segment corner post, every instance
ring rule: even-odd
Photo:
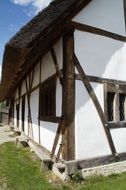
[[[66,161],[74,160],[75,158],[75,69],[73,57],[74,53],[74,31],[75,30],[71,29],[63,37],[63,95],[62,110],[64,122],[64,131],[62,132],[63,144],[62,154],[62,158]]]

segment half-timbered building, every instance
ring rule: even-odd
[[[6,44],[3,61],[2,77],[0,89],[0,101],[9,100],[9,119],[10,125],[14,125],[32,141],[49,153],[51,158],[56,161],[62,160],[68,167],[69,173],[73,168],[77,169],[120,161],[126,159],[126,43],[126,35],[125,31],[126,17],[126,0],[54,0],[50,5],[35,17],[25,26]]]

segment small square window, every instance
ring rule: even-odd
[[[106,84],[104,90],[105,88],[105,111],[106,117],[110,127],[114,128],[119,127],[126,127],[126,91],[125,86],[118,85],[114,84]]]

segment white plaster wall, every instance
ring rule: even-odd
[[[58,125],[54,123],[41,121],[40,124],[40,135],[41,145],[48,149],[50,152],[53,145],[53,142],[55,137]],[[31,95],[31,102],[30,100],[31,105],[32,123],[32,132],[29,133],[30,134],[32,139],[38,143],[39,143],[39,133],[38,118],[38,114],[39,96],[39,89],[33,91]],[[58,79],[57,78],[56,93],[56,116],[61,116],[62,102],[62,88],[60,83]],[[27,96],[26,98],[25,115],[25,125],[24,130],[26,135],[28,135],[28,114],[27,101]],[[61,139],[60,140],[61,142]]]
[[[96,27],[113,32],[118,34],[125,35],[125,26],[124,15],[123,0],[93,0],[90,4],[79,13],[73,20],[77,22],[82,23]]]
[[[28,134],[28,108],[27,97],[26,95],[25,102],[25,117],[24,121],[25,119],[24,126],[24,132],[27,136]]]
[[[115,40],[101,36],[88,33],[84,32],[75,31],[75,51],[78,58],[84,70],[87,75],[91,75],[101,77],[112,79],[122,80],[124,81],[126,80],[126,76],[125,72],[126,68],[126,43],[125,43]]]
[[[14,102],[14,125],[15,127],[17,123],[16,114],[16,102]]]
[[[56,72],[53,60],[51,55],[50,52],[48,53],[43,57],[42,61],[42,65],[41,70],[42,68],[41,73],[41,80],[42,82],[51,76],[56,73]]]
[[[49,77],[56,73],[56,71],[52,57],[49,51],[42,59],[41,61],[42,63],[41,78],[42,80],[40,81],[43,81],[47,79]],[[57,59],[59,67],[59,69],[62,69],[63,65],[63,60],[62,45],[62,38],[61,38],[54,47],[53,47],[56,54]],[[34,73],[33,86],[34,87],[38,85],[39,83],[40,66],[40,63],[38,63],[35,67]]]
[[[56,133],[58,125],[59,124],[54,123],[41,121],[40,124],[40,131],[41,141],[41,145],[43,146],[50,151],[52,150],[52,145],[53,147],[54,140]],[[61,116],[62,102],[62,88],[60,83],[58,79],[57,78],[56,93],[56,116],[60,117]],[[61,141],[61,138],[60,137],[58,145]],[[57,148],[56,153],[58,150]]]
[[[43,81],[50,77],[51,76],[56,73],[56,71],[52,57],[49,51],[43,58],[42,60],[41,77],[41,81]],[[62,43],[62,39],[60,39],[54,47],[55,52],[56,54],[59,67],[59,69],[62,69],[63,62]]]
[[[117,128],[119,129],[111,129],[111,132],[112,136],[115,146],[115,147],[117,151],[117,153],[126,152],[126,128],[120,128],[122,129]]]
[[[57,79],[56,90],[56,116],[59,117],[61,116],[62,110],[62,87],[60,83],[59,79]]]
[[[22,82],[21,91],[21,95],[24,95],[26,92],[26,87],[24,79]]]
[[[34,76],[33,83],[32,87],[34,87],[38,85],[39,84],[39,80],[40,70],[40,64],[38,63],[35,67],[34,72]]]
[[[53,147],[54,140],[56,133],[58,125],[59,124],[47,122],[41,121],[40,124],[40,131],[41,141],[41,145],[45,147],[46,149],[50,151],[52,150],[52,145]]]
[[[110,150],[105,133],[100,119],[95,107],[84,86],[82,82],[80,81],[76,81],[76,105],[75,130],[76,153],[76,159],[83,159],[96,157],[111,154]],[[97,84],[93,83],[91,84],[100,103],[103,110],[104,105],[103,100],[103,85],[101,84]]]
[[[40,137],[41,145],[47,149],[47,150],[51,151],[58,126],[59,125],[51,122],[47,122],[41,121],[40,124]],[[31,105],[32,123],[32,131],[30,134],[32,139],[38,143],[39,143],[39,132],[38,119],[38,115],[39,95],[39,89],[36,90],[31,93],[31,102],[30,100]],[[51,55],[49,51],[42,59],[41,82],[42,82],[50,77],[54,74],[56,73],[53,60]],[[59,79],[57,79],[56,90],[56,116],[60,117],[61,116],[62,104],[62,87],[59,81]],[[61,68],[62,70],[62,52],[61,48],[62,44],[62,40],[58,40],[60,41],[54,46],[54,48],[57,58],[60,70]],[[35,68],[35,70],[33,82],[33,87],[35,87],[39,82],[39,76],[40,70],[39,63],[38,63]],[[25,116],[25,134],[28,134],[28,120],[27,116],[28,114],[27,101],[27,97],[26,97]],[[21,88],[24,89],[25,89],[26,91],[25,86]],[[56,153],[58,150],[59,149],[56,149]],[[60,143],[61,139],[61,137],[59,141]]]
[[[38,126],[39,128],[38,123],[38,111],[39,107],[38,109],[39,101],[39,89],[35,90],[33,93],[32,91],[30,103],[31,103],[31,108],[32,122],[32,126],[33,134],[32,138],[35,142],[39,143],[39,137]]]
[[[62,69],[63,67],[63,58],[62,45],[62,38],[61,38],[54,47],[55,52],[56,54],[59,67],[59,69]]]
[[[22,106],[21,102],[22,104],[22,99],[20,100],[19,111],[19,129],[21,132],[22,128],[22,120],[21,119],[22,107],[20,106]]]
[[[40,123],[40,135],[41,145],[45,147],[47,150],[51,151],[56,133],[58,125],[58,124],[50,122],[46,122],[42,121]],[[39,103],[39,88],[31,93],[31,98],[30,102],[31,106],[32,124],[32,131],[29,132],[30,137],[36,142],[39,143],[39,134],[38,117],[38,113],[39,107],[38,109]],[[41,78],[41,82],[42,82],[50,77],[54,74],[56,73],[53,60],[51,55],[50,52],[43,57],[42,62]],[[59,79],[57,79],[56,90],[56,116],[60,117],[61,116],[62,104],[62,87],[59,81]],[[61,51],[62,45],[62,39],[60,39],[58,43],[54,46],[54,48],[57,58],[60,70],[61,68],[62,70],[62,56],[62,49]],[[28,134],[28,112],[27,95],[25,98],[25,113],[24,132],[27,136]],[[40,70],[39,63],[38,63],[35,68],[35,70],[33,82],[33,87],[34,87],[39,84],[39,76]],[[22,91],[21,95],[25,94],[26,92],[25,80],[22,83]],[[20,110],[20,131],[21,129],[21,112],[22,100],[21,98],[20,105],[21,103]],[[59,143],[61,142],[61,138],[60,137]],[[58,147],[57,146],[56,152],[58,151]],[[28,75],[27,77],[27,82],[28,80]],[[16,124],[16,120],[15,118],[15,122]]]
[[[14,100],[16,100],[18,97],[18,90],[16,88],[14,96]]]
[[[14,105],[14,126],[17,127],[17,114],[16,105],[19,104],[19,100],[15,102]],[[19,112],[19,129],[21,132],[21,127],[22,123],[21,118],[21,108],[22,110],[21,105],[21,101],[20,99]]]

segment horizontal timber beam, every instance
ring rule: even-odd
[[[15,103],[17,101],[25,95],[28,95],[26,94],[31,93],[36,90],[40,88],[41,85],[45,82],[46,82],[52,78],[57,76],[57,73],[54,74],[45,80],[41,82],[30,90],[30,91],[23,94],[19,97],[20,98],[15,99]],[[62,70],[60,70],[60,71],[62,75]]]
[[[71,24],[74,29],[84,32],[87,32],[99,35],[106,37],[108,37],[119,41],[126,42],[126,37],[118,34],[114,33],[101,29],[91,26],[88,25],[75,22],[72,21]]]
[[[88,79],[90,82],[101,83],[115,84],[118,85],[126,85],[126,81],[122,81],[113,79],[104,78],[95,76],[87,75],[86,75]],[[75,79],[78,80],[82,80],[81,76],[79,74],[75,74]]]
[[[77,170],[85,169],[88,168],[97,167],[97,166],[110,164],[115,162],[114,158],[113,160],[113,155],[105,155],[107,156],[95,157],[97,158],[84,159],[71,161],[67,162],[63,161],[67,168],[67,170],[68,174],[72,174]],[[126,160],[126,152],[122,153],[119,153],[118,155],[118,159],[117,163],[118,162]]]

